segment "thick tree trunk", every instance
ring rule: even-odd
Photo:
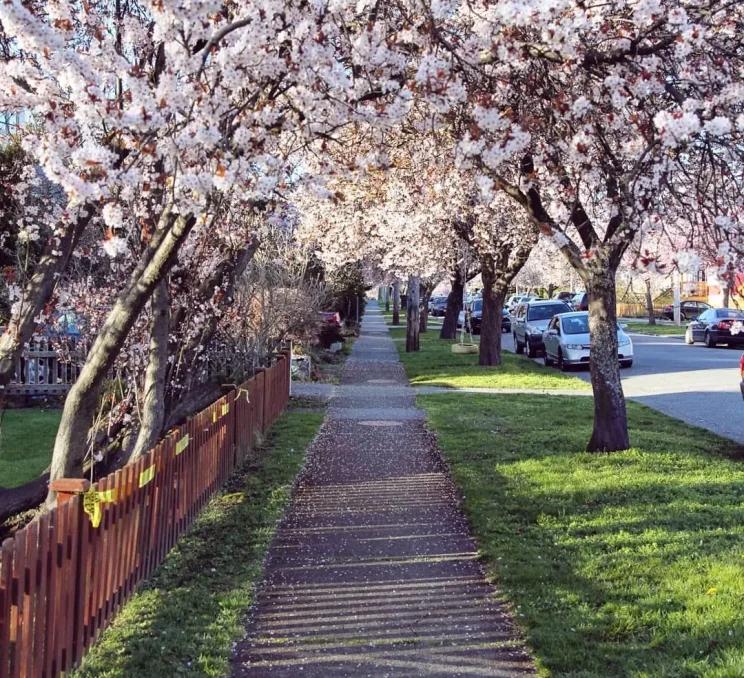
[[[423,290],[420,294],[421,298],[419,308],[420,308],[419,325],[420,332],[426,332],[428,329],[428,306],[434,287],[429,285],[425,286],[422,285]]]
[[[723,304],[722,304],[724,308],[728,308],[729,306],[731,294],[731,284],[727,281],[724,286],[723,291]]]
[[[457,332],[457,320],[462,308],[462,304],[465,280],[465,276],[461,271],[459,266],[456,266],[454,272],[451,282],[451,290],[448,295],[446,308],[442,326],[440,333],[440,339],[445,339],[452,340],[456,338]]]
[[[395,281],[392,286],[393,292],[393,308],[392,325],[400,325],[400,304],[401,300],[400,295],[400,285],[399,281]]]
[[[0,337],[0,391],[9,383],[14,374],[16,363],[22,352],[25,344],[31,339],[36,323],[36,319],[52,296],[59,277],[63,273],[72,253],[91,218],[87,213],[68,226],[62,236],[52,238],[46,247],[45,251],[24,288],[18,308],[11,318],[5,331]]]
[[[151,304],[152,317],[150,331],[149,359],[145,377],[142,418],[136,442],[128,460],[133,461],[143,455],[156,444],[162,433],[165,416],[165,387],[168,364],[170,319],[170,303],[167,279],[163,279],[157,285],[152,295]]]
[[[651,287],[651,280],[645,280],[645,295],[648,318],[649,325],[655,325],[656,321],[654,313],[652,294]]]
[[[502,361],[502,311],[505,299],[505,285],[501,284],[492,268],[483,262],[481,276],[483,283],[482,312],[479,354],[479,365],[488,366],[499,366]]]
[[[587,447],[588,451],[611,451],[624,450],[630,448],[625,401],[621,382],[618,358],[618,349],[616,307],[616,295],[614,270],[607,271],[608,266],[598,267],[596,270],[589,269],[586,273],[585,280],[589,301],[589,321],[591,340],[591,377],[594,399],[594,425],[592,435]]]
[[[178,249],[193,226],[195,220],[189,216],[173,217],[167,209],[161,217],[160,224],[129,281],[119,295],[99,332],[76,382],[66,398],[61,420],[55,442],[50,470],[50,480],[80,476],[88,444],[89,431],[98,402],[100,390],[108,371],[125,341],[132,326],[151,296],[158,282],[168,273],[174,262]],[[52,506],[56,495],[50,491],[46,502]]]
[[[407,293],[406,334],[406,352],[415,352],[420,350],[420,337],[419,332],[420,328],[419,313],[419,278],[416,276],[409,276]]]

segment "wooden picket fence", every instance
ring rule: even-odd
[[[143,457],[95,483],[101,513],[98,528],[84,510],[83,495],[77,494],[44,514],[2,544],[0,552],[0,678],[55,678],[73,668],[137,587],[156,568],[206,504],[253,447],[256,435],[269,429],[285,407],[289,396],[290,362],[288,354],[280,354],[275,363],[223,397],[173,431]]]

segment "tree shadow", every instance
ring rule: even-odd
[[[487,568],[509,599],[540,664],[557,676],[698,676],[725,665],[744,666],[744,591],[741,542],[744,531],[744,470],[738,461],[742,447],[680,424],[670,432],[659,428],[659,416],[640,408],[631,408],[631,424],[637,449],[609,455],[576,452],[592,424],[573,423],[584,407],[538,396],[471,397],[466,405],[459,395],[463,416],[460,421],[438,394],[425,400],[454,476],[464,494],[466,510]],[[484,444],[484,432],[490,432],[490,444]],[[555,425],[566,416],[566,426]],[[466,419],[471,429],[462,430]]]
[[[253,602],[254,588],[261,576],[263,559],[290,494],[292,483],[302,464],[305,448],[320,423],[322,412],[297,411],[292,418],[306,429],[293,429],[286,419],[280,419],[265,441],[223,487],[222,493],[209,503],[187,534],[183,536],[151,578],[143,584],[92,648],[75,674],[78,678],[98,676],[190,676],[223,675],[227,672],[232,643],[243,631],[243,615]],[[280,435],[282,442],[280,449],[272,449]]]

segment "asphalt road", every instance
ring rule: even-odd
[[[626,396],[669,415],[744,443],[744,405],[739,386],[740,379],[738,365],[742,349],[723,347],[709,349],[699,344],[687,346],[681,337],[660,337],[631,334],[635,350],[634,365],[630,368],[621,370],[623,387]],[[574,368],[571,373],[590,381],[590,373],[588,368]],[[512,336],[504,334],[504,349],[513,350]]]

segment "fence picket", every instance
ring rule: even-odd
[[[94,487],[103,501],[101,523],[95,527],[83,509],[82,496],[76,495],[45,513],[3,543],[0,552],[0,678],[57,678],[79,663],[88,648],[131,595],[136,586],[156,568],[206,504],[254,448],[256,434],[266,432],[287,404],[289,388],[288,356],[281,354],[271,367],[265,369],[176,428],[142,458],[99,480]],[[39,346],[32,360],[37,360],[36,368],[28,368],[29,360],[22,365],[36,376],[43,370],[46,375],[60,373],[59,386],[67,385],[69,367],[74,381],[75,369],[53,356],[44,355]]]

